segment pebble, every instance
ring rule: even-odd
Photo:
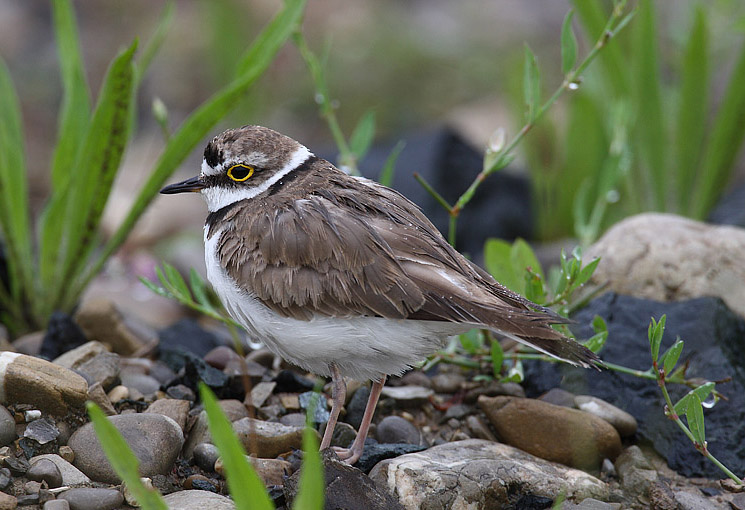
[[[243,418],[248,417],[248,411],[245,405],[240,401],[236,399],[226,399],[218,401],[222,410],[231,422],[236,421]]]
[[[658,477],[657,472],[638,446],[634,445],[625,449],[617,458],[615,464],[615,468],[618,474],[623,488],[633,494],[638,495],[646,496],[649,491],[651,486],[657,481]]]
[[[43,510],[70,510],[70,506],[68,501],[63,499],[57,499],[55,500],[51,500],[46,502],[43,507]]]
[[[412,423],[399,416],[392,415],[384,418],[378,424],[376,434],[377,440],[381,443],[395,443],[420,444],[422,440],[421,433]]]
[[[126,372],[121,374],[121,384],[131,389],[136,389],[146,396],[151,395],[158,391],[162,384],[155,378],[149,375],[140,373]]]
[[[630,414],[607,402],[597,397],[584,395],[577,395],[574,400],[577,408],[583,411],[590,413],[603,419],[615,427],[621,437],[628,437],[632,436],[636,433],[638,426],[636,419]]]
[[[39,494],[28,494],[22,495],[17,497],[17,506],[25,506],[38,505],[40,501],[40,497]]]
[[[468,391],[465,396],[464,399],[466,403],[475,403],[480,396],[487,396],[491,397],[496,396],[504,396],[525,397],[524,389],[519,384],[510,382],[506,383],[501,383],[497,381],[490,381],[488,384],[474,388]]]
[[[429,398],[434,395],[434,390],[421,386],[404,386],[400,387],[383,387],[381,394],[383,397],[392,398],[402,405],[418,405],[428,401]]]
[[[120,366],[120,362],[119,355],[111,352],[103,352],[76,367],[72,367],[82,374],[87,375],[88,379],[101,384],[105,391],[109,390],[119,382]]]
[[[58,448],[58,452],[59,456],[70,464],[74,461],[74,452],[69,446],[65,445]]]
[[[412,370],[403,375],[399,380],[394,377],[391,377],[388,383],[391,386],[405,386],[409,385],[430,388],[432,384],[431,378],[419,370]]]
[[[314,389],[315,385],[314,381],[298,374],[292,370],[281,370],[273,380],[278,385],[275,389],[275,393],[290,393],[310,391]]]
[[[186,400],[192,402],[196,401],[196,396],[193,390],[187,386],[183,384],[178,384],[167,388],[166,393],[170,398],[180,400]]]
[[[71,510],[114,510],[123,504],[124,500],[122,494],[118,490],[101,488],[73,488],[59,495],[57,499],[63,499],[68,501]]]
[[[22,457],[9,456],[3,460],[6,467],[9,468],[12,474],[18,476],[22,476],[26,474],[30,465],[26,459]]]
[[[160,399],[152,402],[145,412],[158,414],[166,416],[175,421],[183,431],[184,431],[191,404],[188,400],[166,399]]]
[[[184,491],[174,492],[163,497],[169,508],[181,510],[235,510],[235,505],[231,499],[212,492],[200,490],[182,490]]]
[[[89,341],[62,354],[53,360],[53,363],[69,369],[75,369],[87,361],[102,353],[107,352],[105,346],[101,343],[97,341]]]
[[[337,422],[336,426],[333,433],[331,441],[331,446],[338,446],[346,448],[351,446],[352,443],[356,437],[357,432],[350,424],[342,422]]]
[[[26,474],[27,478],[34,481],[39,482],[45,481],[50,489],[60,487],[63,483],[62,475],[60,470],[55,463],[48,459],[40,459],[32,463]]]
[[[27,494],[38,494],[41,488],[41,483],[42,482],[30,480],[32,481],[28,481],[23,485],[24,491]]]
[[[268,369],[272,368],[276,355],[269,350],[269,349],[265,347],[253,351],[249,353],[246,357],[247,361],[255,362],[263,366]]]
[[[474,412],[474,408],[472,406],[465,404],[456,404],[449,407],[446,412],[443,418],[444,420],[448,420],[452,418],[460,419]]]
[[[240,359],[240,357],[234,350],[227,346],[217,346],[204,355],[203,359],[208,364],[220,370],[223,370],[231,360]]]
[[[296,411],[301,409],[300,405],[299,396],[293,393],[278,394],[280,401],[281,405],[288,411]]]
[[[0,406],[0,446],[10,445],[17,437],[15,419],[4,406]]]
[[[0,510],[13,510],[17,508],[18,502],[17,498],[3,492],[0,492]]]
[[[585,472],[548,462],[508,445],[475,439],[436,446],[422,452],[386,460],[375,466],[370,473],[370,478],[389,492],[397,494],[400,502],[406,508],[497,508],[500,501],[508,501],[508,496],[518,486],[521,493],[554,499],[563,492],[568,499],[582,499],[593,497],[601,500],[607,498],[610,491],[606,484]]]
[[[68,461],[56,454],[43,454],[32,458],[30,462],[32,465],[42,460],[48,460],[55,464],[60,472],[62,479],[62,485],[71,486],[86,484],[92,483],[91,481],[87,476]]]
[[[159,331],[158,335],[159,341],[159,348],[162,350],[172,350],[177,349],[192,353],[201,359],[211,350],[220,345],[220,340],[218,336],[202,327],[196,320],[189,318],[184,318]]]
[[[211,492],[218,492],[216,485],[216,481],[211,480],[203,475],[197,474],[192,474],[184,480],[183,487],[188,490],[193,489],[210,491]]]
[[[140,463],[140,473],[144,476],[169,473],[184,443],[184,436],[180,426],[172,419],[162,415],[153,413],[133,413],[109,417],[110,422],[117,428],[134,452]],[[94,431],[92,424],[88,423],[79,429],[70,437],[68,444],[75,452],[75,465],[93,480],[117,484],[120,480],[106,458]]]
[[[564,407],[575,408],[577,407],[574,394],[561,388],[553,388],[539,397],[538,398],[539,400]]]
[[[223,370],[223,373],[230,376],[248,376],[253,383],[259,382],[268,371],[264,366],[258,363],[237,358],[239,359],[231,359]]]
[[[191,424],[188,432],[186,441],[182,450],[182,454],[184,458],[191,458],[192,455],[196,446],[201,443],[211,443],[211,436],[209,432],[207,415],[205,411],[200,411],[195,420]]]
[[[4,467],[0,469],[0,490],[4,490],[8,488],[8,487],[12,482],[12,476],[10,470]]]
[[[87,395],[88,385],[83,377],[70,370],[39,358],[6,351],[0,354],[0,366],[4,366],[4,371],[0,372],[0,395],[4,401],[0,403],[31,404],[38,409],[44,410],[52,414],[63,415],[72,410],[83,410]]]
[[[45,417],[34,421],[28,424],[24,432],[24,437],[35,440],[41,445],[46,444],[57,439],[61,432],[50,418]]]
[[[135,496],[130,488],[126,484],[122,484],[122,494],[126,503],[131,506],[135,507],[139,507],[141,506],[138,502]],[[145,488],[149,490],[154,490],[153,484],[151,479],[147,477],[141,477],[140,480]]]
[[[362,455],[355,465],[356,468],[365,473],[367,473],[381,461],[401,456],[406,454],[418,452],[425,450],[426,446],[398,443],[400,444],[381,444],[373,443],[368,445],[367,441]]]
[[[109,401],[113,404],[125,399],[129,398],[130,392],[129,388],[123,385],[117,385],[110,390],[107,394]]]
[[[247,456],[247,458],[258,475],[266,486],[279,485],[283,485],[285,477],[292,473],[292,464],[284,459],[277,459],[259,458]],[[222,459],[219,459],[215,464],[215,471],[222,476],[225,476]]]
[[[312,422],[317,425],[328,422],[330,415],[327,405],[327,400],[321,395],[311,391],[305,392],[298,395],[299,403],[301,408],[307,411],[313,405],[313,411]]]
[[[143,347],[152,338],[143,338],[140,332],[129,326],[122,315],[111,300],[102,298],[84,300],[75,315],[75,320],[88,338],[94,338],[109,347],[111,351],[123,355],[131,355]]]
[[[251,404],[253,407],[258,408],[262,407],[271,394],[273,393],[276,386],[276,382],[261,382],[252,388],[250,395],[252,399],[246,404]]]
[[[445,373],[441,374],[437,374],[431,378],[431,387],[435,392],[440,393],[453,394],[460,390],[462,385],[466,380],[462,374],[456,373]]]
[[[347,412],[344,418],[345,422],[351,424],[355,429],[359,428],[363,417],[365,408],[370,394],[370,386],[362,386],[356,391],[355,391],[346,407]]]
[[[297,412],[295,413],[291,413],[281,416],[279,420],[281,424],[293,427],[304,427],[306,422],[306,416],[302,413]]]
[[[219,457],[219,452],[216,446],[209,443],[200,443],[193,449],[193,457],[196,464],[205,471],[210,472],[215,471],[215,463]]]
[[[591,414],[577,410],[546,403],[540,400],[501,396],[493,398],[482,396],[477,400],[479,405],[485,413],[502,441],[544,459],[581,469],[598,470],[604,458],[614,459],[621,453],[621,442],[617,431],[605,421]]]
[[[249,418],[244,418],[233,423],[233,427],[246,450],[260,458],[273,458],[283,453],[302,448],[302,440],[303,428],[286,426],[278,423],[256,420]],[[251,447],[256,447],[258,451],[251,451]],[[251,433],[255,434],[255,438],[250,438]]]
[[[562,510],[621,510],[621,503],[608,503],[592,498],[587,498],[576,504],[565,501],[562,506]]]
[[[88,390],[88,399],[90,400],[99,406],[107,416],[112,416],[117,414],[117,413],[110,400],[100,383],[94,383]]]

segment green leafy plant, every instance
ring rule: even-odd
[[[200,383],[200,394],[208,419],[208,424],[212,438],[222,458],[229,490],[237,510],[274,510],[274,506],[263,483],[253,468],[243,447],[233,430],[230,422],[220,407],[216,397],[206,385]],[[87,406],[96,434],[109,461],[116,472],[128,487],[143,510],[166,510],[167,506],[158,492],[145,486],[140,478],[138,460],[121,435],[96,404],[89,402]],[[325,481],[315,431],[306,425],[303,437],[303,446],[304,456],[297,497],[292,506],[293,510],[320,510],[324,508]]]
[[[111,63],[92,111],[82,60],[74,13],[70,0],[54,0],[52,4],[63,85],[63,98],[59,118],[59,133],[51,164],[51,193],[34,231],[29,212],[23,137],[18,99],[5,63],[0,58],[0,227],[8,265],[8,285],[0,284],[0,318],[14,334],[44,326],[52,310],[72,310],[87,285],[124,241],[147,206],[170,175],[219,120],[223,118],[267,68],[280,48],[299,26],[306,0],[287,0],[284,7],[256,38],[239,61],[235,77],[187,117],[179,128],[168,136],[166,145],[123,222],[106,242],[102,242],[99,230],[100,220],[134,124],[133,100],[139,84],[162,41],[171,17],[172,5],[167,6],[158,28],[139,59],[135,59],[137,40],[121,52]]]
[[[667,417],[675,422],[699,452],[713,463],[738,485],[743,485],[743,481],[724,465],[708,450],[705,432],[705,426],[702,402],[710,397],[716,400],[718,396],[715,390],[715,383],[708,381],[693,388],[674,405],[667,389],[666,382],[685,372],[686,366],[676,367],[685,343],[679,339],[667,350],[660,356],[660,348],[665,328],[666,316],[664,315],[657,321],[652,317],[648,330],[648,336],[652,360],[652,368],[666,404],[664,412]],[[685,415],[687,425],[681,420],[680,415]]]
[[[540,238],[546,239],[575,234],[584,246],[595,240],[607,227],[625,216],[644,211],[668,211],[699,219],[705,218],[729,182],[745,137],[745,92],[741,85],[745,77],[745,43],[739,50],[720,101],[715,101],[710,92],[713,69],[730,66],[715,65],[710,42],[709,7],[700,2],[691,11],[690,24],[680,51],[666,52],[674,56],[671,62],[661,62],[660,32],[654,1],[642,0],[638,4],[638,15],[633,27],[618,37],[598,59],[598,63],[570,96],[559,127],[546,118],[535,137],[528,137],[524,147],[536,197],[534,201]],[[573,4],[586,34],[593,39],[606,33],[604,3],[575,0]]]
[[[494,173],[506,167],[515,157],[514,150],[530,131],[534,129],[538,123],[566,91],[576,90],[583,79],[583,75],[590,65],[631,20],[636,11],[626,12],[626,0],[614,0],[612,11],[605,22],[592,48],[582,61],[577,65],[577,43],[571,27],[572,11],[567,14],[562,27],[561,40],[563,81],[545,102],[541,103],[541,79],[535,56],[529,47],[525,48],[522,89],[525,123],[515,136],[507,142],[504,130],[497,130],[485,151],[482,170],[454,204],[450,204],[428,183],[419,174],[414,176],[418,181],[450,215],[448,239],[451,244],[455,244],[458,217],[464,207],[468,204],[483,181]]]

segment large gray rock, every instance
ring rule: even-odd
[[[185,491],[175,492],[164,496],[164,500],[168,506],[169,510],[234,510],[235,506],[232,500],[224,496],[207,491],[199,490],[183,490]]]
[[[519,498],[529,495],[554,499],[563,492],[569,500],[581,500],[586,498],[607,499],[610,490],[605,483],[587,473],[540,459],[508,445],[475,439],[436,446],[422,452],[409,454],[380,462],[370,473],[370,478],[396,496],[407,510],[426,508],[430,510],[440,510],[460,508],[472,510],[484,510],[514,505]]]
[[[121,434],[132,449],[139,461],[141,475],[147,477],[159,474],[167,474],[171,469],[184,443],[184,437],[181,428],[176,422],[164,415],[152,413],[114,415],[108,418]],[[68,444],[75,453],[74,465],[94,480],[110,483],[121,482],[108,461],[95,434],[92,424],[88,423],[75,432],[69,439]]]
[[[602,260],[593,276],[592,281],[600,284],[609,282],[609,289],[618,293],[662,301],[676,301],[705,296],[720,297],[730,308],[741,316],[745,317],[745,250],[745,229],[728,226],[718,226],[707,224],[670,214],[646,213],[630,217],[616,224],[585,252],[584,258],[589,261],[598,256]]]
[[[72,510],[113,510],[119,508],[125,500],[120,491],[114,489],[96,488],[74,488],[60,494],[59,499],[67,500]]]
[[[6,446],[13,442],[17,437],[16,430],[16,426],[14,418],[4,406],[0,406],[0,446]]]

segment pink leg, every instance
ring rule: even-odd
[[[331,441],[334,429],[338,419],[341,409],[344,404],[346,395],[346,385],[335,364],[331,362],[330,367],[332,375],[332,407],[329,419],[327,423],[322,441],[320,446],[320,450],[324,450],[330,446]]]
[[[335,447],[334,449],[341,460],[343,460],[349,464],[353,464],[361,457],[364,447],[364,445],[378,400],[386,379],[386,375],[382,375],[380,380],[373,383],[362,421],[355,440],[350,448],[343,448]]]

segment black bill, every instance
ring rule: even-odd
[[[169,185],[160,190],[160,194],[174,194],[186,192],[200,192],[205,186],[198,176],[196,176],[181,182]]]

